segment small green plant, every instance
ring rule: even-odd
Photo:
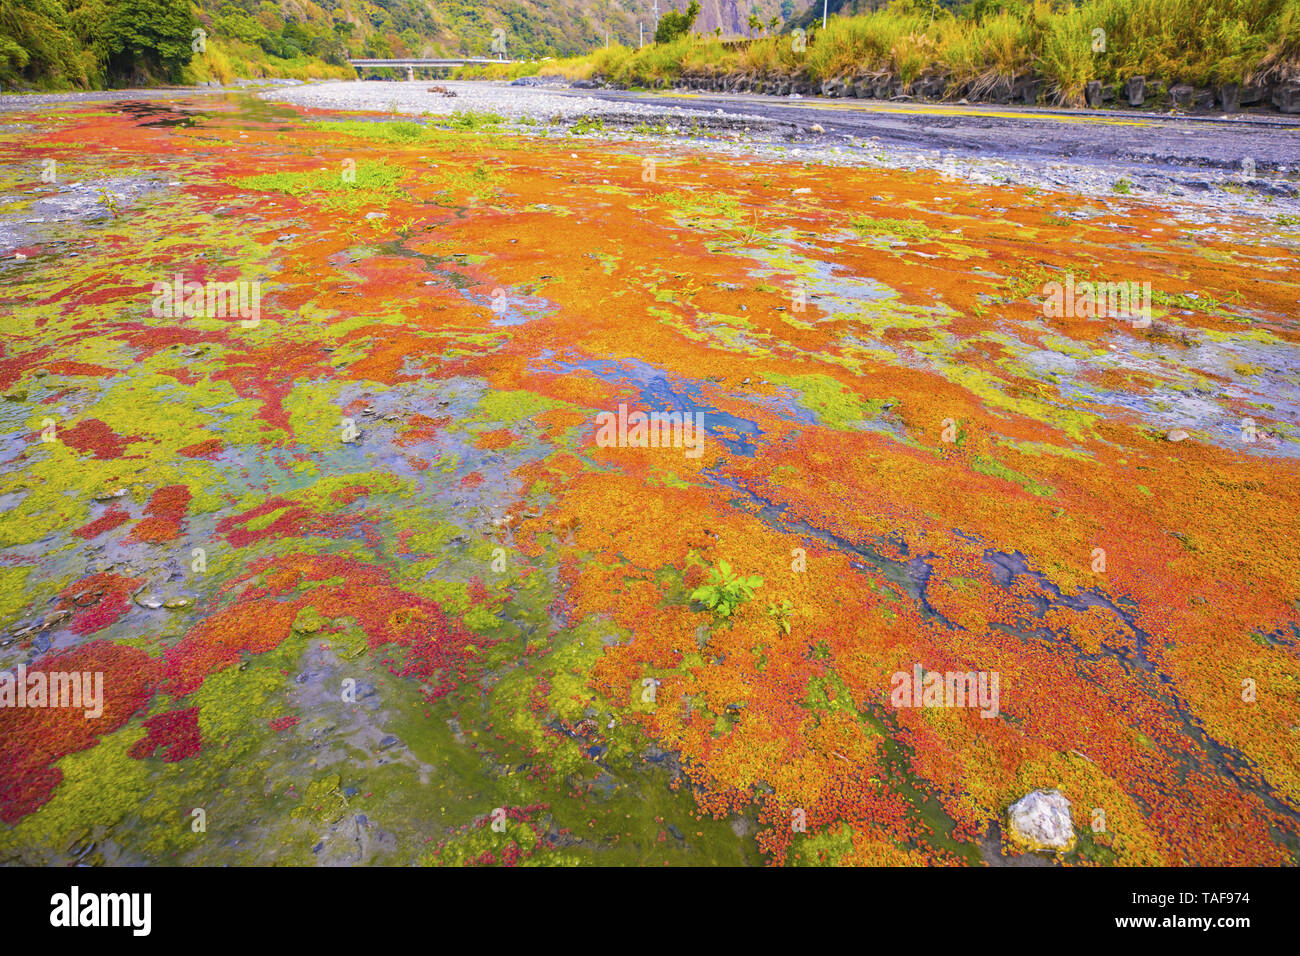
[[[402,145],[413,145],[429,137],[432,131],[429,127],[413,121],[338,120],[312,123],[307,128],[374,141]]]
[[[335,170],[285,171],[227,180],[231,184],[244,189],[289,194],[301,200],[330,210],[355,211],[364,208],[383,207],[405,195],[397,184],[405,175],[405,169],[381,161],[358,163],[353,178],[345,179]]]
[[[1113,191],[1118,194],[1126,195],[1132,192],[1132,182],[1126,178],[1121,178],[1114,183]]]
[[[98,189],[99,203],[116,219],[119,214],[119,205],[117,197],[114,193],[106,189]]]
[[[500,175],[492,171],[481,160],[471,169],[458,171],[441,169],[429,176],[424,177],[424,181],[434,184],[439,187],[439,196],[433,200],[440,205],[452,205],[457,203],[463,195],[474,201],[481,201],[493,198],[500,192],[499,185]]]
[[[449,128],[460,130],[478,130],[486,127],[497,126],[505,122],[505,118],[501,115],[489,112],[469,111],[457,111],[444,121]]]
[[[890,235],[905,239],[916,241],[937,235],[937,231],[917,220],[909,219],[893,219],[889,218],[873,219],[862,215],[851,221],[850,226],[861,235]]]
[[[691,600],[701,602],[719,617],[724,619],[732,616],[740,605],[753,597],[754,590],[763,584],[763,578],[757,574],[743,577],[733,572],[729,562],[720,559],[717,567],[711,570],[708,583],[697,588],[691,594]]]
[[[584,135],[590,132],[603,132],[605,127],[602,119],[595,117],[583,116],[571,127],[570,132],[573,135]]]
[[[709,192],[703,191],[692,192],[675,191],[656,195],[657,201],[673,207],[695,218],[707,216],[719,216],[735,221],[738,225],[743,215],[741,203],[733,197],[720,191]]]
[[[1283,214],[1277,216],[1275,220],[1276,225],[1281,226],[1295,226],[1300,225],[1300,216],[1294,216]]]
[[[791,630],[790,616],[793,610],[791,603],[787,600],[780,604],[770,603],[767,609],[767,616],[772,617],[775,621],[778,628],[782,633],[789,635]]]

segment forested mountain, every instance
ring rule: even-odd
[[[0,0],[0,82],[9,87],[95,86],[133,82],[172,82],[230,75],[326,75],[328,65],[342,66],[349,56],[491,55],[494,30],[502,30],[507,57],[516,58],[583,54],[606,41],[636,45],[643,22],[647,39],[653,35],[653,0],[277,0]],[[785,19],[796,12],[795,0],[703,0],[695,31],[746,34],[750,17]],[[658,0],[659,12],[685,8],[687,0]]]

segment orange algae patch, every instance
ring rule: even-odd
[[[488,450],[497,450],[508,447],[518,440],[518,436],[509,430],[505,429],[499,429],[485,432],[477,436],[474,443],[475,447]]]
[[[451,423],[451,419],[446,417],[432,418],[423,415],[418,414],[411,416],[410,423],[413,427],[403,432],[394,442],[399,447],[408,447],[425,443],[434,440]]]
[[[169,692],[180,698],[196,689],[207,675],[239,661],[242,652],[257,654],[274,649],[287,637],[298,608],[292,604],[269,600],[255,600],[236,608],[212,615],[195,627],[174,647],[167,650],[164,655]]]
[[[188,445],[178,449],[177,453],[187,457],[196,458],[211,458],[220,452],[224,446],[224,442],[220,439],[214,438]]]
[[[133,540],[151,543],[159,543],[175,539],[180,536],[182,520],[185,516],[192,496],[187,485],[172,485],[158,490],[152,495],[145,509],[146,517],[136,525],[131,534]]]

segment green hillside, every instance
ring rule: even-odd
[[[272,76],[303,78],[350,75],[347,57],[491,55],[494,31],[500,29],[508,58],[570,56],[588,52],[606,42],[636,45],[640,22],[653,34],[651,0],[313,0],[203,0],[197,4],[184,0],[0,0],[0,82],[7,88],[81,88]],[[704,0],[696,30],[740,34],[751,14],[764,18],[794,12],[794,0]],[[685,5],[685,0],[659,0],[660,13]]]

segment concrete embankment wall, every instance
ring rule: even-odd
[[[1021,103],[1164,110],[1179,109],[1190,111],[1232,113],[1244,108],[1274,110],[1286,113],[1300,113],[1300,82],[1241,84],[1225,84],[1205,89],[1138,75],[1116,85],[1092,81],[1078,97],[1064,97],[1039,76],[1003,77],[989,83],[955,84],[942,77],[922,77],[908,83],[889,73],[859,75],[816,82],[802,77],[753,74],[717,76],[683,76],[653,84],[661,88],[672,87],[715,92],[748,92],[783,96],[792,95],[892,100],[966,101],[999,104]]]

